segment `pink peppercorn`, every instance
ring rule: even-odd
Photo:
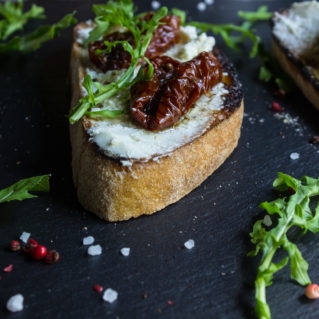
[[[47,249],[46,247],[42,245],[38,245],[38,246],[32,249],[31,252],[31,257],[36,260],[40,260],[44,258],[45,257],[47,253]]]
[[[10,250],[13,251],[19,251],[21,249],[21,245],[19,241],[15,240],[12,240],[10,243]]]
[[[96,292],[101,293],[103,291],[103,287],[100,285],[94,285],[93,288]]]
[[[305,290],[305,294],[307,298],[311,299],[315,299],[319,298],[319,286],[316,284],[311,284],[307,286]]]
[[[271,108],[274,112],[282,112],[284,109],[279,103],[275,102],[273,102]]]

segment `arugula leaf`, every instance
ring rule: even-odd
[[[121,25],[125,27],[130,23],[134,16],[134,6],[132,0],[118,0],[116,1],[109,1],[107,4],[93,5],[93,11],[95,12],[96,16],[95,20],[96,26],[90,33],[88,39],[85,40],[84,45],[86,48],[89,43],[97,40],[103,36],[109,29],[113,25]]]
[[[260,6],[257,10],[256,12],[240,11],[238,12],[238,16],[248,21],[253,24],[254,23],[258,21],[261,21],[268,20],[272,17],[272,13],[270,12],[268,12],[268,10],[267,6]]]
[[[240,26],[232,24],[212,24],[200,22],[194,22],[196,21],[188,23],[188,25],[194,26],[199,29],[203,32],[211,31],[215,34],[220,34],[223,39],[228,46],[238,52],[240,51],[238,44],[244,41],[244,39],[249,38],[252,42],[253,45],[250,54],[251,59],[256,56],[258,48],[258,44],[260,43],[260,39],[258,36],[254,35],[252,31],[247,28],[247,23]],[[230,35],[233,31],[241,33],[242,37],[236,37]]]
[[[15,50],[16,51],[21,51],[28,52],[36,50],[41,47],[43,43],[48,41],[59,36],[61,31],[76,23],[77,19],[74,18],[75,12],[65,15],[61,20],[56,23],[52,25],[45,25],[40,27],[33,32],[25,36],[20,37],[18,36],[13,37],[11,40],[5,43],[0,43],[0,52],[6,52]]]
[[[22,30],[25,24],[31,19],[44,19],[45,17],[44,12],[44,8],[33,4],[30,10],[24,13],[23,12],[23,0],[18,0],[18,2],[14,3],[10,1],[0,4],[0,16],[4,16],[4,19],[0,20],[0,40],[5,40],[12,34],[17,31]]]
[[[172,12],[173,15],[180,17],[181,21],[181,24],[184,26],[186,22],[186,12],[177,8],[172,8],[171,12]]]
[[[0,190],[0,203],[8,202],[14,200],[20,200],[20,201],[25,199],[37,197],[29,192],[48,192],[50,187],[49,182],[50,175],[40,175],[42,176],[37,176],[29,178],[23,179],[12,185],[4,189]]]
[[[310,201],[312,197],[319,195],[319,178],[303,177],[300,181],[288,175],[282,173],[278,173],[278,178],[274,181],[273,185],[278,191],[287,193],[292,188],[296,193],[290,196],[283,197],[271,202],[264,202],[259,206],[264,209],[270,214],[277,217],[277,225],[268,231],[262,226],[263,220],[259,220],[254,224],[252,233],[250,233],[251,241],[256,246],[254,251],[248,253],[249,256],[256,256],[260,251],[262,255],[255,283],[256,295],[256,312],[260,318],[271,319],[270,309],[266,300],[266,287],[272,284],[273,275],[287,264],[290,258],[291,278],[295,280],[301,285],[307,285],[311,283],[308,273],[308,264],[303,257],[297,246],[288,239],[287,234],[290,229],[294,226],[299,227],[305,231],[310,231],[314,233],[319,232],[319,202],[313,214],[310,208]],[[276,265],[272,261],[275,254],[280,247],[287,251],[289,256]]]
[[[139,19],[143,15],[134,16],[134,8],[131,0],[119,0],[115,2],[110,1],[105,5],[95,5],[94,10],[96,14],[100,14],[100,21],[108,21],[110,27],[117,25],[123,26],[132,33],[134,41],[134,49],[128,41],[116,41],[111,43],[105,40],[106,48],[105,52],[109,52],[112,47],[120,43],[123,47],[132,57],[130,66],[124,73],[118,81],[105,85],[100,85],[96,86],[97,90],[92,94],[93,90],[92,86],[94,85],[92,80],[88,80],[89,74],[86,78],[86,88],[88,95],[82,98],[77,105],[73,107],[69,115],[69,120],[72,125],[85,115],[101,117],[113,117],[119,115],[119,111],[104,110],[92,112],[91,108],[101,103],[118,92],[131,86],[138,81],[150,79],[153,72],[153,67],[151,67],[149,62],[144,55],[153,35],[153,33],[159,25],[162,18],[167,15],[168,9],[164,6],[147,21]],[[133,74],[141,58],[149,64],[148,72],[145,75],[143,71],[138,73],[137,77]],[[100,26],[97,26],[91,33],[95,34],[94,30]]]

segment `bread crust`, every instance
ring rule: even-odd
[[[284,71],[289,74],[289,75],[300,89],[308,100],[319,110],[319,80],[314,75],[311,71],[309,67],[297,56],[286,47],[282,43],[272,32],[272,50],[274,54]],[[273,29],[275,22],[272,18],[271,25],[272,29]],[[288,11],[285,10],[280,13],[284,14]]]
[[[155,161],[151,159],[147,162],[135,162],[129,167],[122,165],[120,161],[106,156],[99,151],[96,145],[89,142],[88,136],[81,121],[69,127],[72,147],[72,165],[74,182],[79,200],[83,207],[103,219],[109,221],[122,221],[145,214],[149,215],[179,200],[198,186],[221,165],[232,152],[238,143],[243,114],[243,104],[241,92],[234,90],[233,103],[224,114],[223,119],[195,140],[177,149],[170,154]],[[81,63],[81,48],[74,40],[71,57],[72,105],[76,104],[80,96],[80,88],[84,73],[84,69]],[[76,40],[77,28],[82,26],[76,26],[75,31]],[[231,97],[226,103],[231,104]]]

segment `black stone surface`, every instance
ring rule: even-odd
[[[280,102],[291,117],[298,118],[295,125],[285,123],[267,108],[275,99],[272,94],[272,87],[258,81],[258,59],[249,59],[247,50],[240,54],[234,53],[217,38],[219,47],[225,51],[237,67],[245,95],[245,117],[238,147],[226,162],[198,188],[177,203],[152,216],[120,223],[107,223],[86,212],[77,202],[71,176],[69,135],[66,115],[70,101],[70,91],[68,78],[71,30],[67,30],[59,39],[50,42],[37,52],[25,55],[13,54],[0,56],[0,190],[22,178],[47,173],[52,173],[51,192],[34,199],[0,205],[0,318],[237,318],[254,318],[254,281],[258,259],[245,256],[252,246],[249,242],[249,233],[255,220],[263,216],[258,206],[261,201],[274,199],[276,195],[272,190],[272,183],[278,170],[299,177],[306,175],[315,177],[319,175],[319,147],[308,143],[312,135],[319,135],[319,114],[296,89],[288,99]],[[303,296],[304,289],[289,279],[289,271],[286,267],[275,276],[275,284],[267,289],[267,296],[274,318],[319,318],[319,302],[306,300]],[[238,23],[237,10],[255,10],[260,4],[267,4],[271,10],[288,7],[292,1],[256,1],[218,0],[203,13],[196,9],[197,1],[160,0],[162,4],[187,10],[191,19],[219,23]],[[10,252],[7,247],[11,239],[18,238],[23,231],[31,232],[34,238],[51,249],[57,249],[61,255],[60,263],[52,266],[30,260],[22,254]],[[93,2],[85,0],[60,1],[44,0],[39,3],[47,8],[48,22],[52,22],[76,8],[79,20],[92,18],[90,6]],[[298,245],[309,264],[309,274],[314,282],[319,282],[319,236],[294,232],[290,236]],[[85,235],[92,235],[103,248],[103,255],[89,258],[81,241]],[[103,302],[100,295],[91,289],[96,283],[119,292],[119,299],[112,305]],[[25,296],[25,308],[22,312],[13,314],[6,311],[6,301],[17,292]],[[269,25],[265,22],[256,26],[266,45],[270,44]],[[195,248],[189,251],[182,248],[184,242],[191,238],[195,240]],[[123,247],[131,247],[131,255],[125,259],[118,251]],[[150,10],[150,1],[138,0],[140,10]],[[4,273],[1,269],[13,263],[12,273]],[[290,160],[291,152],[299,152],[299,160]]]

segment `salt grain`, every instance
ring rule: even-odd
[[[197,5],[197,9],[200,11],[205,11],[206,9],[206,4],[203,2],[199,2]]]
[[[12,312],[16,312],[24,310],[23,309],[23,303],[24,299],[23,295],[19,294],[15,294],[17,295],[12,296],[7,302],[6,306],[8,311]]]
[[[153,10],[155,10],[159,9],[161,5],[159,1],[152,1],[151,4]]]
[[[93,244],[95,240],[93,236],[86,236],[88,237],[84,237],[83,240],[83,245],[89,245]]]
[[[107,302],[112,303],[117,300],[118,296],[118,295],[117,291],[114,290],[110,288],[106,289],[104,293],[102,299],[103,297],[103,300]]]
[[[290,158],[293,160],[295,160],[299,159],[300,156],[299,153],[294,152],[290,154]]]
[[[93,245],[89,247],[88,250],[88,255],[93,256],[101,255],[102,253],[102,247],[99,245]]]
[[[31,233],[25,232],[23,232],[20,237],[20,240],[25,243],[27,243],[31,235]]]
[[[122,255],[126,257],[130,255],[130,248],[124,247],[126,248],[123,248],[120,250]]]
[[[195,245],[194,240],[191,239],[189,240],[184,243],[185,248],[190,249],[192,249]]]
[[[205,3],[208,5],[212,5],[214,2],[214,0],[205,0]]]

